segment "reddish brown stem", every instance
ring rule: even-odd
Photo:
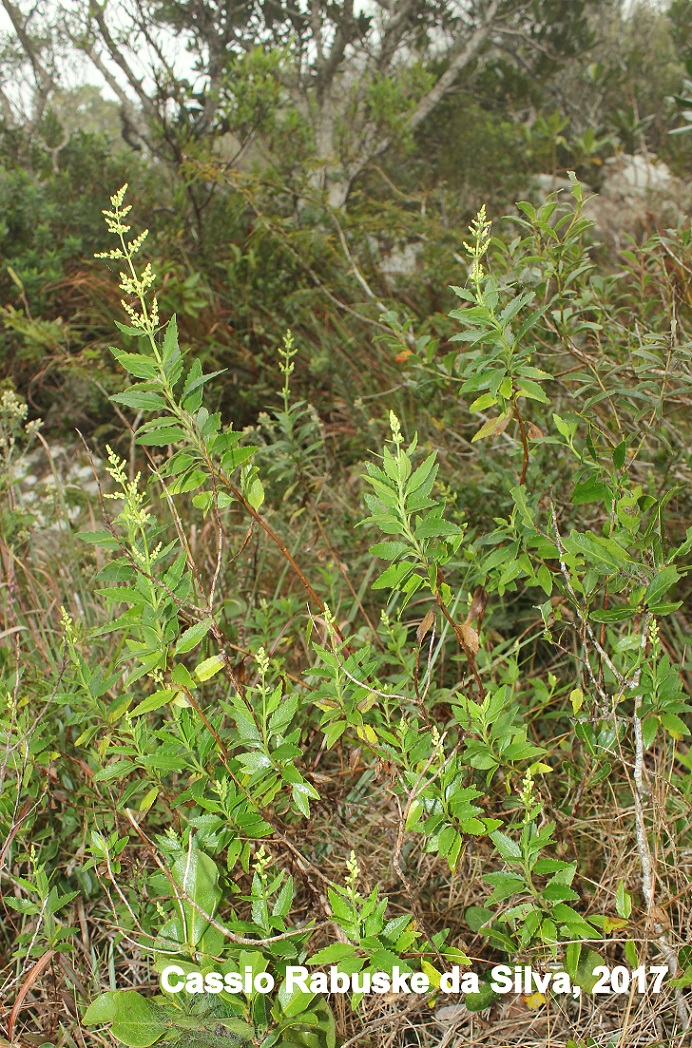
[[[436,600],[445,618],[452,628],[463,650],[474,678],[481,702],[485,697],[485,691],[477,667],[474,654],[469,648],[464,639],[463,632],[454,620],[447,608],[442,598],[438,588],[436,587],[434,594]]]
[[[325,606],[281,538],[274,530],[269,523],[244,497],[239,489],[225,475],[214,468],[212,463],[208,460],[207,464],[217,478],[224,484],[234,497],[260,526],[274,543],[288,562],[306,590],[309,596],[323,614],[327,613]],[[340,640],[345,644],[345,637],[335,622],[334,629]]]

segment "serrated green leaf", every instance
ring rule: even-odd
[[[110,532],[102,530],[94,530],[92,531],[82,531],[77,533],[74,537],[86,543],[93,544],[108,550],[114,550],[119,549],[119,545],[118,541]]]
[[[646,592],[644,600],[648,606],[655,605],[666,592],[679,580],[680,576],[675,566],[669,565],[660,570],[648,586]]]
[[[336,964],[341,961],[355,956],[355,947],[349,943],[333,943],[317,952],[307,959],[307,963],[317,965]]]
[[[498,830],[489,835],[501,857],[507,861],[516,861],[521,859],[521,849],[518,844],[504,833]]]
[[[137,378],[145,380],[154,380],[157,376],[157,369],[156,362],[151,358],[141,354],[126,352],[115,348],[111,348],[111,352],[122,367]]]
[[[172,701],[179,692],[175,689],[162,689],[148,696],[137,705],[130,713],[130,717],[139,716],[148,712],[154,711]]]
[[[163,358],[166,362],[174,356],[179,347],[178,338],[177,318],[174,314],[170,319],[166,328],[163,343]]]
[[[138,411],[154,411],[166,409],[166,400],[159,394],[150,391],[130,390],[126,390],[110,397],[111,401],[131,408]]]
[[[186,629],[180,636],[176,644],[175,651],[176,654],[183,654],[188,652],[194,648],[207,634],[211,627],[211,620],[203,620]]]
[[[411,562],[399,562],[389,566],[372,584],[372,589],[396,589],[411,572],[415,565]]]
[[[186,438],[186,434],[180,427],[172,426],[159,427],[143,433],[139,430],[135,443],[141,446],[166,446],[170,444],[174,444]]]
[[[410,552],[410,546],[404,542],[388,541],[375,544],[368,550],[371,555],[387,561],[394,560],[403,554]]]

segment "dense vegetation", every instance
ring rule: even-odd
[[[500,2],[466,8],[467,51],[435,49],[436,34],[460,32],[456,7],[432,4],[383,6],[383,24],[330,4],[320,25],[279,4],[180,4],[140,5],[142,35],[188,33],[203,87],[162,63],[151,82],[129,78],[133,36],[112,37],[96,4],[93,38],[41,7],[42,27],[5,1],[14,31],[0,60],[15,73],[27,62],[37,90],[28,110],[0,91],[0,237],[3,242],[0,431],[0,672],[0,944],[3,1020],[8,1043],[58,1047],[96,1044],[334,1048],[338,1045],[644,1046],[685,1044],[692,1012],[692,779],[690,669],[692,238],[683,189],[692,158],[692,22],[687,4],[624,11],[614,2],[564,4]],[[590,199],[632,156],[666,175],[666,196],[640,194],[629,237]],[[422,973],[427,986],[412,995],[284,988],[289,965],[351,974]],[[110,40],[125,71],[111,102],[92,86],[60,89],[60,27],[93,59]],[[487,973],[498,963],[567,972],[576,992],[494,993]],[[173,964],[179,974],[222,972],[227,989],[198,995],[161,989],[160,975]],[[454,965],[480,980],[464,996],[445,992]],[[613,993],[594,994],[600,964],[616,970]],[[225,66],[213,42],[228,32]],[[652,968],[666,975],[654,994]]]

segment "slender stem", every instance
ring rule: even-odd
[[[214,465],[208,457],[207,466],[216,477],[230,492],[246,511],[261,527],[278,548],[302,583],[310,598],[317,606],[322,613],[326,615],[326,608],[293,556],[282,539],[274,530],[269,523],[247,500],[227,476]],[[334,622],[334,628],[341,641],[345,644],[345,638],[338,625]]]
[[[635,690],[633,723],[635,742],[634,787],[633,791],[635,810],[636,837],[640,863],[642,889],[647,909],[647,916],[651,921],[661,955],[668,967],[670,975],[674,978],[678,971],[679,965],[677,953],[668,940],[665,929],[656,915],[661,910],[655,906],[654,873],[646,826],[644,804],[649,792],[644,782],[644,756],[645,752],[641,716],[642,696],[640,686],[641,664],[635,673],[631,686]],[[691,1018],[682,988],[675,989],[676,1008],[683,1030],[689,1030]],[[648,638],[651,615],[646,615],[642,625],[640,648],[643,657]]]
[[[521,487],[525,484],[529,461],[529,449],[525,423],[518,405],[518,398],[514,399],[514,408],[519,426],[523,450],[523,464],[519,483]]]

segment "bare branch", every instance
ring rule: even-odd
[[[6,128],[9,129],[13,129],[16,125],[16,118],[9,98],[0,84],[0,110],[4,119]]]
[[[139,139],[146,143],[148,140],[146,126],[141,114],[123,88],[121,84],[108,67],[100,54],[95,48],[81,43],[81,49],[87,56],[119,100],[122,108],[123,116],[127,123],[134,131]]]
[[[398,0],[393,10],[389,5],[387,9],[392,12],[385,25],[379,54],[376,61],[377,66],[380,70],[387,69],[401,42],[408,27],[409,18],[414,8],[415,0]]]
[[[52,75],[41,60],[36,46],[27,29],[28,19],[24,19],[21,10],[9,0],[2,0],[2,4],[11,22],[21,46],[31,65],[39,94],[47,96],[51,90],[55,90],[57,86]]]
[[[647,908],[647,914],[656,936],[660,952],[667,966],[671,978],[675,978],[679,970],[679,961],[676,951],[670,943],[664,926],[659,918],[660,910],[655,906],[654,872],[645,819],[645,803],[648,793],[644,780],[644,757],[645,751],[641,718],[642,696],[639,685],[641,676],[641,665],[634,676],[631,686],[635,690],[633,722],[635,741],[634,786],[633,792],[635,807],[636,837],[640,862],[642,890]],[[691,1017],[682,989],[677,987],[675,991],[676,1009],[683,1031],[690,1029]],[[640,644],[642,658],[646,648],[652,616],[647,614],[643,620]]]
[[[324,62],[324,53],[322,37],[322,17],[321,6],[319,0],[311,0],[310,5],[310,20],[311,30],[316,51],[318,64],[321,66]]]
[[[408,126],[411,131],[420,125],[440,102],[453,86],[460,72],[474,60],[492,32],[500,6],[500,0],[491,0],[483,22],[473,31],[463,47],[452,58],[448,67],[433,87],[420,101],[408,119]]]
[[[157,115],[155,108],[143,87],[141,79],[137,77],[118,44],[113,37],[105,19],[103,10],[95,0],[90,0],[89,15],[98,28],[100,37],[114,63],[119,67],[125,76],[128,83],[141,103],[143,111],[150,117]]]
[[[317,85],[318,97],[328,94],[334,78],[343,60],[346,48],[356,36],[357,25],[354,16],[354,0],[345,0],[341,17],[338,20],[332,44],[328,54],[324,56],[322,62],[317,69]]]

